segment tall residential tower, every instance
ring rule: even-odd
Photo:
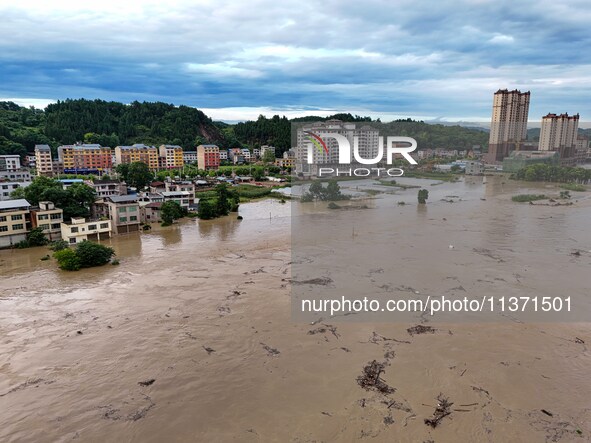
[[[526,140],[527,134],[527,127],[530,97],[530,91],[524,92],[517,90],[505,90],[498,90],[494,95],[488,153],[485,157],[486,163],[497,163],[502,162],[503,158],[507,157],[511,151],[518,150],[521,143]]]

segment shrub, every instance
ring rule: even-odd
[[[57,251],[53,254],[54,258],[58,261],[58,265],[60,269],[70,271],[76,271],[81,268],[80,261],[75,251],[68,248]]]
[[[84,268],[97,266],[101,266],[108,263],[115,254],[114,250],[111,248],[100,244],[87,241],[82,241],[76,248],[76,255],[80,262],[80,266]]]
[[[59,240],[52,242],[49,247],[50,249],[51,250],[55,252],[68,248],[69,246],[68,242],[64,240]]]
[[[538,195],[530,194],[520,194],[512,197],[512,201],[517,202],[530,202],[538,200],[542,200],[547,198],[546,196],[542,194]]]
[[[418,203],[421,204],[425,204],[427,199],[428,199],[428,194],[429,194],[428,190],[424,189],[420,189],[418,192]]]

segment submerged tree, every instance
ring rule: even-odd
[[[428,194],[429,194],[428,190],[424,189],[420,189],[418,192],[418,203],[421,204],[425,204],[427,199],[428,199]]]

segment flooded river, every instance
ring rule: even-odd
[[[455,184],[400,178],[399,183],[417,183],[430,189],[426,207],[416,205],[416,190],[382,186],[371,181],[341,183],[369,208],[333,212],[334,228],[323,233],[328,241],[339,235],[357,240],[380,238],[395,245],[396,255],[405,259],[396,274],[366,274],[370,263],[355,267],[344,262],[351,273],[379,287],[414,288],[422,294],[459,290],[471,294],[512,292],[573,294],[577,300],[577,321],[522,322],[511,316],[499,316],[492,322],[432,322],[418,316],[406,322],[346,322],[325,317],[315,324],[292,322],[291,292],[293,223],[304,224],[325,211],[325,203],[286,204],[270,199],[241,205],[241,221],[232,216],[212,221],[186,220],[171,227],[111,238],[110,242],[122,264],[67,273],[57,270],[55,260],[40,261],[46,248],[0,252],[0,441],[5,442],[227,442],[349,442],[361,440],[381,442],[566,442],[591,440],[590,327],[588,323],[591,255],[591,200],[586,193],[573,193],[573,206],[547,206],[512,203],[510,196],[519,193],[559,194],[556,186],[513,182],[500,177],[468,178]],[[379,378],[394,390],[388,393],[363,389],[356,380],[372,360],[385,364]],[[454,403],[436,428],[425,423],[436,411],[439,393]],[[360,222],[377,216],[390,218],[395,229],[360,229]],[[323,276],[321,263],[330,255],[321,242],[309,258]],[[426,334],[406,331],[417,324],[433,326]],[[338,288],[340,275],[331,275]]]

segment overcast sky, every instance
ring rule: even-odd
[[[491,0],[437,1],[327,0],[167,1],[0,0],[0,98],[40,106],[59,99],[83,97],[122,101],[161,101],[198,107],[216,119],[234,120],[257,117],[258,113],[295,115],[349,112],[386,118],[396,116],[454,120],[490,120],[493,92],[500,88],[531,90],[530,121],[550,112],[580,113],[582,121],[591,114],[591,9],[588,0],[514,1]]]

